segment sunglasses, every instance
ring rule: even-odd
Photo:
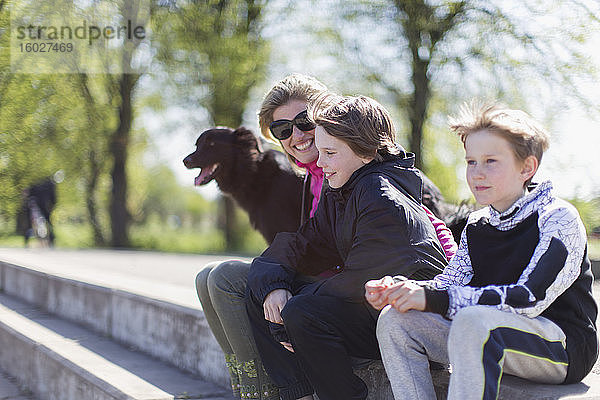
[[[307,111],[305,110],[296,115],[293,120],[282,119],[274,121],[269,125],[269,129],[275,138],[280,140],[284,140],[288,138],[292,135],[294,125],[300,130],[306,132],[314,129],[316,125],[309,120],[307,115]]]

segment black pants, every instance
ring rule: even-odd
[[[294,399],[311,394],[315,391],[321,400],[364,400],[367,395],[367,388],[364,382],[353,373],[351,356],[372,359],[381,359],[376,336],[376,315],[365,302],[358,303],[345,301],[335,297],[306,294],[307,290],[301,290],[299,294],[292,297],[282,311],[285,329],[296,353],[289,352],[274,338],[269,329],[269,322],[264,319],[263,305],[249,293],[246,298],[248,314],[257,346],[266,371],[280,389],[280,395],[283,400]]]

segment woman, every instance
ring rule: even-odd
[[[236,260],[208,264],[196,277],[196,289],[208,323],[225,355],[226,362],[230,373],[232,389],[236,398],[279,399],[278,390],[264,370],[251,331],[246,312],[244,300],[250,263]],[[327,87],[314,78],[299,74],[293,74],[278,82],[265,96],[259,114],[259,124],[263,135],[270,139],[277,139],[286,153],[291,163],[306,172],[302,197],[302,223],[315,214],[320,197],[323,181],[323,171],[317,164],[318,153],[314,143],[314,125],[306,121],[307,100],[325,91]],[[450,232],[443,223],[426,210],[435,227],[441,242],[449,258],[456,248]],[[309,280],[321,279],[333,275],[334,271],[328,270]],[[282,345],[289,345],[286,341],[282,340]]]
[[[220,263],[216,262],[206,266],[196,277],[196,289],[208,323],[225,355],[226,362],[229,369],[234,396],[239,399],[279,399],[278,390],[263,369],[249,325],[244,301],[247,279],[250,263],[234,260]],[[307,120],[305,113],[308,99],[326,90],[325,85],[311,77],[299,74],[293,74],[278,82],[265,96],[259,114],[259,124],[263,135],[270,139],[277,138],[292,164],[306,171],[304,184],[301,222],[314,215],[320,196],[324,173],[316,165],[318,153],[314,143],[314,125]]]
[[[390,116],[380,104],[368,97],[346,97],[325,93],[311,107],[312,117],[317,124],[315,140],[318,151],[318,166],[323,168],[329,187],[324,193],[315,215],[294,233],[280,233],[262,255],[253,260],[248,277],[247,307],[254,338],[267,371],[280,389],[280,395],[283,400],[311,399],[314,390],[321,400],[352,399],[365,399],[368,393],[365,383],[352,372],[352,357],[375,359],[380,358],[375,332],[378,311],[370,308],[364,299],[364,283],[374,277],[381,277],[392,271],[416,279],[428,279],[444,270],[447,260],[435,229],[422,205],[422,176],[414,166],[414,155],[405,152],[394,143],[395,133]],[[332,268],[337,268],[334,276],[314,282],[307,282],[298,278],[307,275],[318,275]]]

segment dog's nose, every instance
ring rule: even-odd
[[[183,162],[186,168],[190,169],[192,167],[190,166],[191,160],[191,156],[189,155],[187,156],[183,159]]]

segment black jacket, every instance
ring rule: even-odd
[[[301,206],[300,225],[304,224],[310,217],[310,213],[312,206],[313,196],[311,192],[311,184],[312,176],[307,172],[305,175],[303,182],[303,186]],[[323,182],[324,186],[326,181],[324,178]]]
[[[302,208],[300,214],[300,226],[306,222],[310,217],[310,212],[312,209],[313,196],[310,190],[310,185],[312,181],[312,175],[307,172],[304,176],[304,180],[302,184]],[[330,186],[327,185],[327,179],[323,179],[323,185],[321,190],[324,194],[326,189]]]
[[[314,294],[335,296],[354,301],[364,301],[364,282],[385,276],[401,274],[414,279],[429,279],[443,270],[446,260],[434,228],[421,206],[422,180],[420,173],[414,166],[414,155],[389,156],[382,162],[374,161],[356,171],[340,189],[328,188],[322,195],[315,216],[302,225],[296,233],[278,233],[273,242],[262,255],[253,260],[248,279],[248,288],[258,300],[263,301],[267,294],[276,289],[287,289],[293,293],[293,283],[297,275],[316,275],[338,265],[338,273],[332,277],[313,283],[310,289]]]

